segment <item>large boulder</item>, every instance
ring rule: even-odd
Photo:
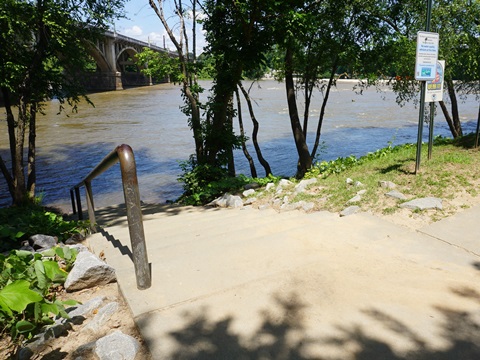
[[[76,291],[96,286],[103,285],[116,281],[115,269],[99,259],[97,256],[89,252],[80,252],[77,256],[73,267],[66,280],[64,285],[66,290],[69,292]]]

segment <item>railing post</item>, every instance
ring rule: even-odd
[[[141,290],[147,289],[151,287],[151,274],[148,259],[144,232],[138,183],[135,161],[132,149],[127,145],[122,145],[117,148],[121,169],[128,223],[132,249],[133,259],[136,276],[137,288]]]
[[[70,191],[70,193],[71,201],[73,213],[74,216],[77,212],[75,201],[74,192],[72,188]]]
[[[96,232],[96,224],[95,213],[93,195],[92,191],[91,182],[89,181],[85,181],[86,199],[87,203],[88,215],[90,224],[90,228],[93,234]]]
[[[151,270],[148,261],[147,251],[144,232],[136,167],[133,151],[129,145],[124,144],[117,147],[110,153],[78,184],[70,190],[74,214],[76,205],[78,214],[78,219],[82,220],[83,216],[80,193],[80,187],[85,186],[87,206],[90,223],[91,232],[97,232],[93,194],[91,185],[91,181],[96,177],[118,162],[120,162],[120,164],[129,231],[135,271],[136,276],[137,288],[141,290],[147,289],[151,287]],[[75,203],[73,192],[75,192],[76,204]]]
[[[77,204],[78,219],[81,220],[83,220],[83,214],[81,202],[80,190],[79,187],[76,187],[75,189],[75,193]]]

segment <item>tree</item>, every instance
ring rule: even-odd
[[[263,25],[263,18],[268,1],[248,0],[239,1],[225,0],[205,0],[203,6],[206,16],[203,24],[208,44],[206,51],[214,60],[214,72],[212,92],[212,96],[208,104],[208,110],[211,120],[208,125],[206,153],[209,165],[223,166],[229,164],[229,174],[234,176],[233,159],[233,148],[239,146],[241,139],[234,134],[231,119],[234,113],[233,106],[233,95],[237,89],[237,86],[243,78],[243,73],[258,68],[264,60],[264,52],[271,42],[268,31]]]
[[[297,151],[299,157],[296,177],[301,178],[311,166],[316,155],[320,141],[321,131],[331,88],[335,86],[337,73],[341,67],[346,68],[355,62],[356,55],[362,47],[368,46],[374,35],[372,19],[365,16],[362,9],[355,0],[331,1],[301,1],[294,0],[275,4],[278,6],[274,11],[272,26],[274,30],[275,43],[283,57],[279,67],[281,76],[285,79],[286,90],[290,121]],[[323,98],[315,134],[314,145],[310,151],[307,141],[309,122],[309,116],[313,93],[318,90],[322,92]],[[299,113],[299,100],[303,101],[303,117]]]
[[[108,22],[121,14],[122,0],[98,0],[94,1],[78,0],[69,1],[49,0],[25,1],[5,0],[0,3],[0,86],[4,100],[10,146],[11,170],[8,169],[7,161],[0,157],[0,169],[5,178],[14,204],[18,205],[35,198],[36,169],[35,165],[36,151],[35,144],[37,115],[42,109],[42,101],[56,97],[60,102],[62,110],[65,103],[74,106],[85,93],[80,83],[79,73],[88,67],[89,59],[88,52],[89,42],[103,30],[107,28]],[[28,133],[27,158],[24,157],[25,141]]]
[[[364,60],[361,67],[357,67],[357,71],[362,75],[369,74],[369,79],[388,79],[390,84],[397,94],[397,102],[401,103],[417,98],[419,91],[419,83],[412,80],[415,58],[416,32],[425,29],[426,8],[425,4],[414,0],[410,1],[390,0],[386,2],[370,1],[361,3],[366,14],[378,19],[378,29],[385,35],[383,45],[364,49],[360,57],[377,60],[370,62],[371,66],[364,66],[369,62]],[[433,4],[431,30],[439,33],[439,59],[446,60],[446,68],[444,79],[450,102],[450,112],[445,102],[440,102],[440,106],[454,138],[462,135],[462,128],[460,120],[458,101],[458,93],[465,93],[464,89],[471,89],[470,83],[480,80],[480,67],[478,62],[480,29],[478,21],[480,17],[480,2],[476,0],[436,0]]]
[[[159,79],[169,78],[170,81],[177,82],[181,82],[182,77],[180,72],[180,68],[178,58],[170,56],[167,52],[160,52],[154,51],[147,47],[145,47],[141,52],[136,54],[135,59],[137,66],[141,68],[141,72],[146,75],[152,77]]]
[[[179,24],[179,29],[178,33],[174,33],[174,27],[169,24],[163,8],[164,0],[150,0],[149,3],[165,29],[176,50],[180,69],[180,74],[179,79],[182,85],[182,95],[185,101],[184,113],[189,117],[189,124],[192,130],[195,144],[195,157],[191,160],[194,164],[199,163],[203,164],[206,160],[204,143],[205,139],[204,123],[201,116],[201,104],[199,98],[199,94],[203,91],[198,84],[197,80],[195,62],[196,64],[195,49],[192,55],[189,51],[190,46],[186,20],[187,13],[191,10],[193,19],[192,33],[195,34],[196,14],[196,0],[190,1],[191,9],[185,8],[181,0],[174,1],[174,12]],[[193,36],[193,44],[195,44],[195,36]]]

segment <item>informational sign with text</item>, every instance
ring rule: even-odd
[[[439,38],[438,33],[419,31],[417,34],[416,62],[415,67],[415,79],[421,81],[434,80],[436,75],[436,67],[438,58]]]
[[[425,102],[435,102],[443,100],[443,86],[444,80],[445,62],[444,60],[440,60],[437,62],[435,79],[426,82]]]

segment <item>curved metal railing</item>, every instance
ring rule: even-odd
[[[147,252],[144,232],[136,167],[133,151],[129,145],[123,144],[118,146],[110,153],[79,183],[70,189],[70,194],[72,203],[73,213],[78,215],[79,220],[83,219],[83,215],[80,192],[81,187],[85,187],[88,215],[92,232],[96,232],[97,228],[96,223],[93,196],[91,184],[92,180],[100,175],[118,162],[120,162],[122,180],[129,230],[131,244],[137,284],[137,288],[141,290],[148,289],[151,285],[151,275]]]

